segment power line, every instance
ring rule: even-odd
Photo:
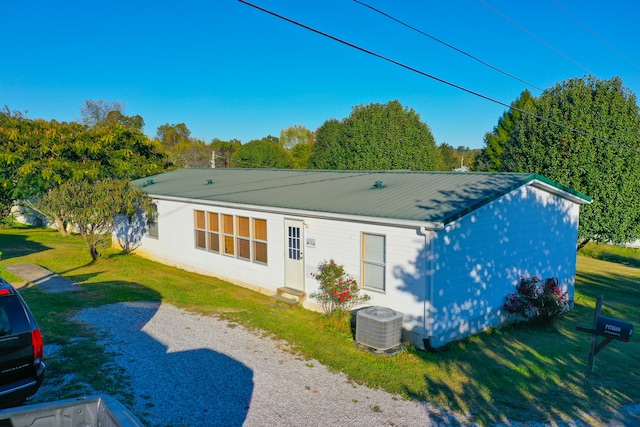
[[[425,32],[402,21],[370,5],[358,0],[353,0],[353,1],[366,7],[398,23],[429,38],[474,60],[485,66],[490,68],[504,75],[516,80],[542,92],[545,90],[503,70],[488,63],[467,52],[441,40]]]
[[[245,0],[237,0],[240,2],[268,14],[325,37],[370,55],[434,80],[470,94],[519,112],[526,115],[557,126],[583,136],[589,137],[599,141],[629,149],[640,153],[640,150],[612,141],[606,139],[543,117],[525,110],[518,108],[475,91],[466,88],[435,76],[395,60],[346,41],[297,21],[274,12]]]
[[[585,24],[563,7],[555,0],[551,0],[554,4],[558,8],[563,12],[570,17],[575,21],[581,26],[589,32],[611,50],[620,56],[632,65],[639,69],[640,69],[640,65],[637,64],[617,49],[589,27]]]
[[[486,7],[509,22],[513,25],[533,38],[548,48],[552,50],[569,61],[586,71],[586,72],[595,76],[595,74],[589,69],[564,53],[547,42],[541,38],[531,32],[516,22],[493,7],[487,3],[483,0],[477,0],[481,3]]]

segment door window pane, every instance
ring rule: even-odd
[[[288,255],[289,259],[296,260],[300,260],[301,258],[300,227],[288,227]]]

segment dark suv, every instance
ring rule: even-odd
[[[0,278],[0,408],[13,406],[21,404],[29,397],[35,394],[39,388],[44,377],[45,367],[43,360],[44,349],[42,335],[34,318],[22,297],[10,284]]]

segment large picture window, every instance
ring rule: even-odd
[[[262,264],[267,264],[267,220],[247,217],[195,210],[194,215],[195,244],[196,248]]]
[[[386,265],[385,256],[385,236],[372,234],[362,233],[362,274],[361,285],[366,288],[385,291],[385,269]]]

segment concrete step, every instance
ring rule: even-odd
[[[284,305],[288,307],[293,308],[298,306],[302,304],[306,297],[306,293],[301,291],[290,288],[285,287],[281,287],[277,289],[277,294],[271,296],[275,303]]]
[[[276,294],[275,295],[271,295],[272,301],[273,299],[276,304],[281,304],[286,306],[290,308],[294,308],[298,306],[299,305],[299,301],[295,299],[286,298],[286,297]]]
[[[277,289],[277,294],[279,295],[287,298],[296,300],[300,303],[304,302],[304,301],[306,297],[306,293],[303,292],[298,290],[286,287],[281,287]]]

